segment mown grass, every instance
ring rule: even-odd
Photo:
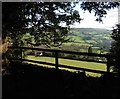
[[[91,62],[79,61],[75,60],[65,59],[59,58],[59,64],[63,64],[64,65],[78,67],[90,69],[97,70],[106,71],[106,64]],[[37,57],[30,55],[26,57],[28,58],[26,59],[29,59],[39,61],[53,63],[55,63],[55,58],[51,57],[45,57],[43,56]],[[92,76],[101,76],[101,74],[94,73],[88,72],[86,72],[87,75]],[[51,67],[49,65],[39,64],[46,67]],[[74,72],[78,70],[66,69],[67,70]],[[66,68],[59,68],[61,69],[65,69]]]

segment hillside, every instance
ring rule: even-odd
[[[107,34],[111,33],[110,32],[110,30],[106,29],[94,28],[72,28],[72,30],[74,30],[78,32],[86,32],[84,33],[94,32],[102,34],[106,33]]]
[[[70,42],[66,43],[68,45],[72,44],[76,44],[80,46],[85,46],[87,47],[92,46],[93,48],[97,48],[97,50],[100,49],[98,50],[102,49],[104,52],[108,52],[110,48],[112,40],[111,35],[111,33],[112,31],[106,29],[90,28],[72,28],[70,32],[69,38],[71,38]]]

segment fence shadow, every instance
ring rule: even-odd
[[[68,71],[50,68],[41,67],[36,65],[29,64],[17,63],[15,63],[13,62],[8,65],[12,68],[10,68],[10,74],[8,75],[4,75],[3,78],[3,98],[17,98],[15,99],[22,98],[33,98],[31,99],[40,98],[94,98],[99,97],[104,98],[102,97],[109,98],[120,98],[119,91],[120,87],[119,82],[120,84],[120,80],[112,76],[110,77],[103,75],[103,76],[99,78],[95,77],[86,77],[86,75],[82,72],[77,72],[79,73],[73,72],[75,73],[71,72]]]

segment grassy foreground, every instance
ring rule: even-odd
[[[106,64],[104,64],[92,62],[79,61],[66,59],[59,58],[59,64],[70,66],[78,67],[90,69],[97,70],[106,71]],[[28,56],[27,59],[29,59],[39,61],[47,62],[51,63],[55,63],[55,58],[51,57],[43,57],[45,56],[38,57],[32,56]],[[94,73],[88,72],[86,72],[87,75],[94,76],[101,76],[101,74]],[[77,70],[67,69],[66,70],[74,71],[73,72]],[[42,65],[42,66],[49,67],[51,66],[46,65]],[[59,68],[62,69],[66,69],[64,68]]]
[[[120,80],[112,76],[104,75],[100,77],[88,77],[81,72],[82,73],[75,73],[64,70],[59,70],[52,68],[48,68],[31,64],[23,63],[17,63],[11,62],[8,67],[12,67],[9,70],[9,74],[6,74],[2,76],[2,84],[3,82],[2,89],[2,99],[46,99],[51,99],[55,98],[56,99],[60,98],[62,99],[71,98],[75,99],[88,98],[86,99],[95,98],[101,98],[101,99],[105,98],[120,99],[120,93],[119,95],[120,85]]]

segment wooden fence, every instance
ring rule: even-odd
[[[19,58],[10,58],[8,59],[15,60],[20,60],[21,62],[25,61],[30,62],[42,64],[54,66],[57,68],[55,69],[59,69],[59,67],[71,69],[77,70],[81,70],[89,72],[98,73],[104,74],[108,73],[112,73],[110,71],[110,66],[113,61],[111,60],[113,60],[113,56],[110,54],[101,54],[89,53],[81,52],[67,51],[63,50],[47,49],[39,48],[23,47],[10,47],[8,48],[13,50],[15,49],[19,49],[20,51],[20,57],[22,58],[17,59]],[[59,58],[71,59],[74,60],[74,59],[69,57],[70,58],[66,57],[59,56],[59,53],[72,54],[87,56],[96,57],[102,57],[106,58],[106,61],[102,61],[90,60],[85,60],[75,59],[75,60],[85,61],[90,62],[95,62],[102,63],[106,64],[107,68],[106,71],[95,70],[84,68],[70,66],[59,64]],[[55,53],[55,63],[52,63],[39,61],[27,59],[24,59],[22,55],[23,50],[32,50],[43,51]]]

